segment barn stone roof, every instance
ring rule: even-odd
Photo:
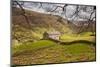
[[[57,31],[53,31],[55,32],[45,32],[48,33],[50,35],[60,35],[61,33]]]

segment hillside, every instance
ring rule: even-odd
[[[38,40],[42,38],[42,34],[46,31],[54,31],[55,30],[63,33],[68,31],[69,29],[67,25],[67,21],[64,19],[62,17],[53,15],[40,13],[32,11],[26,10],[24,11],[27,13],[25,13],[28,19],[29,23],[28,24],[24,16],[20,14],[23,12],[18,8],[14,8],[12,11],[12,16],[13,14],[12,19],[12,28],[13,26],[12,31],[12,35],[14,40],[23,41],[31,41]]]
[[[95,36],[89,36],[93,33],[91,32],[84,32],[80,34],[74,34],[72,33],[73,31],[70,27],[71,26],[76,32],[79,27],[77,27],[72,23],[66,22],[68,21],[59,16],[52,15],[40,13],[32,11],[25,10],[25,16],[24,16],[22,15],[22,11],[19,10],[21,9],[15,8],[12,12],[12,48],[12,63],[14,66],[18,65],[22,65],[39,64],[45,64],[49,63],[50,64],[55,63],[76,62],[91,61],[95,61],[96,59],[96,48],[94,44],[91,43],[79,42],[84,40],[87,41],[95,42]],[[59,31],[61,34],[61,36],[59,40],[60,41],[59,43],[54,40],[49,39],[47,40],[43,40],[43,33],[46,31]],[[26,15],[27,17],[27,21],[25,18]],[[67,44],[70,43],[70,45]],[[78,41],[77,43],[75,42]],[[75,26],[75,29],[74,28]]]
[[[96,30],[96,21],[91,22],[93,21],[88,22],[90,21],[69,21],[68,26],[69,24],[69,26],[72,31],[72,33],[77,33],[90,32],[95,32]]]

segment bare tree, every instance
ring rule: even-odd
[[[25,17],[27,24],[28,22],[29,27],[31,27],[30,22],[27,16],[23,7],[24,3],[24,1],[20,2],[20,4],[17,0],[13,0],[12,3],[12,7],[16,8],[18,6],[21,10],[21,15]]]
[[[82,33],[84,31],[88,28],[90,27],[91,23],[95,21],[96,19],[96,13],[95,15],[96,11],[96,6],[87,6],[79,5],[75,5],[76,7],[75,6],[75,11],[71,13],[73,14],[69,16],[72,20],[72,21],[80,19],[86,20],[87,23],[88,21],[87,26],[85,30],[84,27],[85,24],[83,24],[81,28],[80,28],[78,33]],[[57,5],[53,8],[55,9],[52,9],[52,10],[48,8],[48,11],[51,12],[57,12],[57,8],[58,9],[62,9],[62,13],[60,14],[64,14],[65,17],[68,21],[68,16],[66,15],[67,13],[67,7],[71,5],[65,4],[63,6],[59,5]],[[86,16],[82,14],[83,12],[88,14],[90,15]],[[72,23],[74,23],[73,21]],[[59,11],[60,10],[58,10],[58,11]]]
[[[75,6],[74,11],[75,12],[71,12],[73,13],[69,16],[68,16],[66,15],[68,10],[67,9],[68,6],[71,6],[69,4],[65,4],[61,5],[63,4],[56,5],[49,3],[43,3],[41,2],[37,3],[31,2],[31,4],[37,6],[38,4],[41,6],[37,7],[40,9],[41,8],[45,10],[46,12],[53,13],[57,13],[57,12],[61,15],[63,16],[68,20],[69,17],[73,20],[72,21],[80,19],[86,20],[88,22],[87,29],[90,25],[92,21],[93,23],[96,19],[96,15],[95,17],[96,13],[95,15],[96,11],[96,7],[94,6],[89,6],[77,5],[73,5]],[[30,25],[30,22],[28,18],[25,13],[25,11],[23,7],[24,3],[24,1],[20,2],[19,2],[15,0],[14,2],[13,0],[13,4],[19,6],[22,11],[22,14],[25,18],[28,24]],[[80,33],[84,31],[84,23],[83,25],[80,29],[80,30],[79,34]],[[84,15],[82,15],[82,12],[84,12],[88,14],[89,14],[88,17]],[[62,9],[60,10],[63,12],[59,13],[59,9]],[[50,6],[45,6],[45,4],[48,5]],[[73,21],[72,23],[74,23]]]
[[[94,6],[85,6],[75,5],[76,7],[74,12],[71,12],[73,13],[69,16],[72,20],[81,19],[86,20],[88,23],[87,28],[86,26],[86,30],[90,25],[90,24],[96,20],[96,7]],[[46,7],[44,7],[44,3],[41,3],[41,2],[37,4],[41,5],[37,8],[42,8],[48,12],[59,12],[59,8],[60,9],[62,10],[61,15],[63,14],[63,15],[68,21],[68,16],[66,15],[68,10],[67,9],[68,6],[71,6],[69,4],[65,4],[62,6],[61,4],[57,5],[55,5],[51,6],[54,8],[50,8],[50,6]],[[25,17],[26,20],[30,27],[31,27],[29,19],[27,16],[25,11],[23,7],[24,3],[23,1],[22,3],[15,0],[13,1],[12,2],[13,6],[15,7],[19,6],[19,8],[20,8],[22,12],[21,15]],[[80,28],[78,33],[80,33],[84,31],[85,30],[84,27],[84,23],[81,28]],[[88,13],[89,14],[88,17],[82,14],[82,12]],[[52,5],[52,4],[47,3],[47,4]],[[76,42],[80,42],[80,40],[79,40]],[[74,23],[73,21],[72,23]],[[34,3],[33,4],[34,6]],[[58,19],[58,21],[59,21],[59,20]],[[83,41],[82,40],[82,42],[83,42]],[[86,40],[86,42],[87,42],[87,41]]]

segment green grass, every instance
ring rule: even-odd
[[[21,54],[17,56],[13,57],[13,59],[12,59],[14,64],[19,64],[23,65],[24,63],[24,65],[31,64],[41,64],[52,63],[56,63],[71,62],[87,61],[94,61],[96,60],[95,56],[96,58],[95,53],[96,55],[95,50],[95,46],[94,46],[91,44],[81,43],[77,43],[69,45],[64,45],[58,44],[54,42],[47,40],[39,40],[41,41],[34,42],[30,42],[22,43],[22,44],[18,46],[12,47],[13,54],[17,52],[23,51],[25,53],[23,54]],[[93,41],[95,40],[95,37],[94,36],[90,36],[91,32],[86,32],[88,33],[83,33],[79,35],[75,34],[65,34],[61,37],[61,41],[67,41],[65,42],[76,40],[81,40],[79,39]],[[32,50],[30,53],[31,54],[24,54],[27,53],[24,51],[29,51]],[[35,51],[31,49],[33,49],[39,49],[41,50],[37,50]],[[48,47],[51,46],[53,47]],[[43,48],[46,47],[48,48]],[[42,48],[44,49],[41,49]]]
[[[86,32],[88,33],[75,34],[65,34],[61,37],[61,41],[65,42],[68,41],[66,42],[70,41],[79,40],[84,40],[95,41],[95,37],[93,36],[89,36],[93,33],[89,32]]]
[[[12,52],[13,50],[12,54],[13,53],[23,50],[29,50],[34,49],[41,48],[54,45],[57,44],[51,41],[45,40],[41,40],[37,42],[24,43],[18,46],[13,47],[13,48]]]
[[[74,55],[80,54],[83,53],[89,53],[90,51],[90,53],[94,51],[92,49],[96,47],[93,46],[88,44],[78,43],[76,44],[69,45],[67,46],[63,46],[66,51],[68,51],[68,53],[70,53]]]
[[[15,57],[12,59],[16,58],[18,59],[13,61],[15,62],[13,63],[18,64],[23,64],[21,65],[26,64],[38,64],[53,63],[59,63],[68,62],[72,62],[87,61],[94,61],[95,59],[95,47],[91,45],[87,44],[79,43],[75,44],[65,46],[63,45],[58,45],[48,48],[46,48],[41,50],[35,51],[37,52],[31,51],[31,54],[25,55],[20,55],[17,57],[19,58]]]

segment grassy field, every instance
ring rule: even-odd
[[[95,46],[91,45],[92,44],[87,44],[79,43],[68,45],[61,45],[51,41],[47,40],[39,40],[41,41],[26,43],[24,43],[18,46],[14,47],[12,47],[13,51],[12,49],[13,52],[12,53],[13,55],[19,52],[19,54],[20,55],[17,55],[12,58],[13,64],[18,65],[16,64],[20,65],[35,64],[40,64],[53,63],[57,63],[72,62],[87,61],[93,61],[97,60],[95,58]],[[64,35],[63,37],[62,35],[62,39],[68,41],[72,41],[78,39],[84,39],[92,41],[96,38],[92,36],[89,36],[90,34],[91,33],[85,34],[84,33],[80,35],[78,36],[80,37],[76,37],[79,35],[65,34]],[[23,52],[20,53],[20,51],[21,51]]]
[[[13,53],[15,53],[19,51],[29,50],[33,49],[37,49],[50,46],[57,44],[51,41],[45,40],[41,40],[37,42],[32,42],[24,43],[19,46],[13,47],[12,52]]]
[[[67,41],[68,42],[76,40],[82,40],[95,41],[95,37],[93,36],[89,36],[93,33],[89,32],[85,32],[87,33],[75,34],[65,34],[61,37],[61,41],[66,42]]]
[[[13,63],[16,64],[26,65],[29,64],[39,64],[52,63],[56,63],[71,62],[86,61],[94,61],[95,59],[95,47],[87,44],[77,43],[78,44],[67,45],[69,46],[58,45],[50,47],[44,48],[46,49],[41,49],[36,51],[32,50],[27,50],[31,52],[27,54],[25,51],[23,51],[25,52],[20,54],[20,55],[13,57]],[[50,45],[51,44],[47,45],[50,46]],[[34,49],[36,49],[35,47]]]

